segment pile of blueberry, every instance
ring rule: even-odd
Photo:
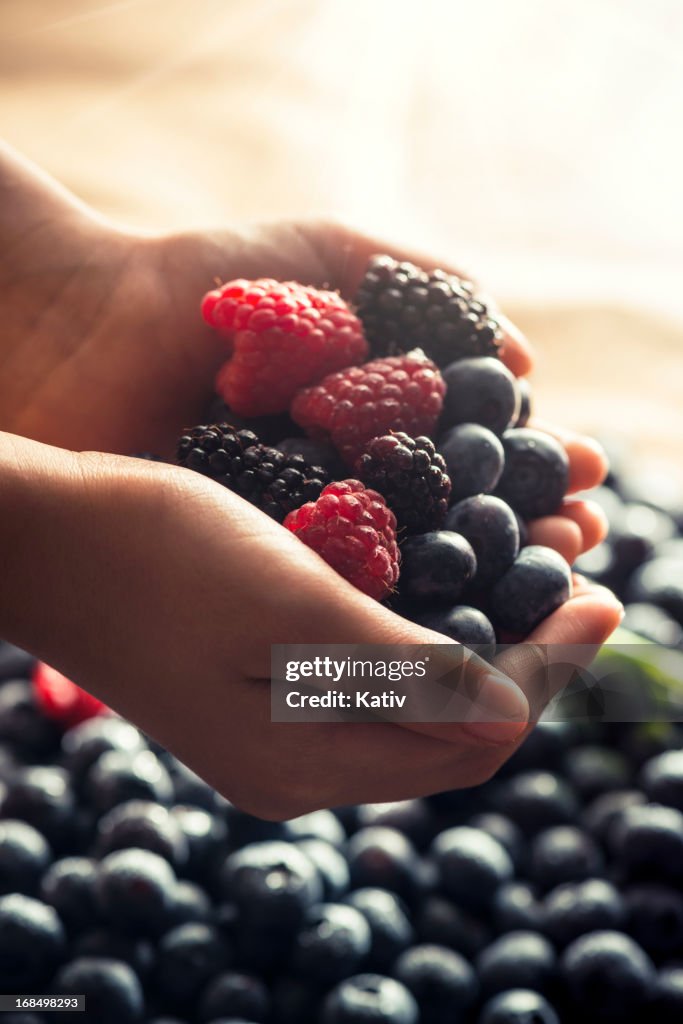
[[[87,1014],[58,1012],[55,1020],[163,1024],[563,1024],[608,1022],[672,1024],[683,1020],[683,736],[679,726],[541,724],[498,776],[480,788],[425,799],[316,812],[285,823],[266,823],[239,811],[126,721],[104,714],[62,731],[35,703],[28,656],[3,644],[0,660],[0,993],[86,994]],[[6,1024],[37,1024],[52,1017],[28,1010],[5,1015]]]

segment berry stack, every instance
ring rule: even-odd
[[[226,360],[217,375],[216,390],[224,403],[221,421],[188,429],[178,441],[177,463],[214,479],[283,524],[363,592],[455,640],[468,644],[522,639],[571,595],[570,568],[558,554],[544,547],[526,544],[526,522],[558,511],[568,486],[568,461],[563,448],[549,436],[526,426],[530,409],[529,384],[518,381],[499,358],[502,334],[490,305],[464,280],[438,270],[430,272],[386,256],[372,258],[352,308],[335,293],[273,280],[233,281],[207,294],[202,313],[226,345]]]

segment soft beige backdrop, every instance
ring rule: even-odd
[[[677,0],[338,0],[122,0],[108,4],[81,0],[3,0],[0,9],[0,119],[5,137],[111,216],[149,228],[330,211],[453,257],[475,269],[539,345],[539,407],[570,423],[633,436],[639,452],[667,458],[676,474],[682,461],[683,223],[682,209],[683,5]]]

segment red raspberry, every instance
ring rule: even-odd
[[[32,682],[36,701],[46,716],[59,722],[67,728],[107,711],[107,706],[60,673],[43,662],[37,662],[33,673]]]
[[[445,384],[437,367],[420,349],[407,354],[371,361],[362,366],[349,368],[329,375],[317,385],[301,391],[295,398],[291,408],[291,417],[313,437],[329,437],[348,463],[352,464],[372,438],[394,431],[402,431],[412,436],[432,434],[442,408]]]
[[[337,292],[322,291],[292,282],[279,283],[269,279],[255,281],[235,280],[207,294],[202,303],[202,313],[205,320],[231,343],[232,357],[219,370],[216,380],[216,390],[236,414],[247,416],[268,415],[286,411],[297,390],[320,380],[332,371],[361,362],[367,355],[367,345],[360,322]]]
[[[284,525],[321,556],[332,568],[368,596],[381,600],[393,589],[398,579],[400,556],[396,540],[396,519],[380,495],[356,480],[347,480],[326,485],[318,499],[290,512],[284,521]]]

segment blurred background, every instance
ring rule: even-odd
[[[531,336],[540,354],[535,378],[540,412],[585,429],[632,438],[637,454],[665,464],[672,479],[683,483],[683,406],[680,381],[683,368],[683,233],[681,115],[683,108],[683,3],[673,0],[422,0],[119,0],[3,0],[0,10],[0,117],[5,137],[100,210],[130,225],[154,229],[331,212],[469,267]]]

